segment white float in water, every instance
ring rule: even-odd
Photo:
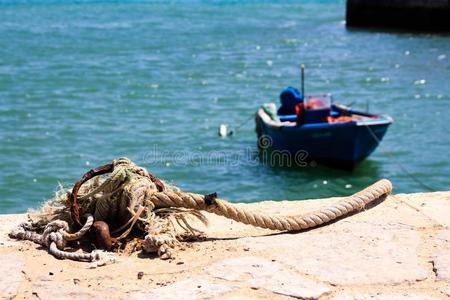
[[[228,128],[226,124],[220,124],[218,131],[218,135],[221,137],[226,137],[228,134]]]

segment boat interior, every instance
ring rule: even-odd
[[[354,111],[344,105],[334,104],[331,96],[327,95],[311,96],[303,97],[301,93],[295,88],[289,87],[280,94],[280,98],[281,106],[277,109],[276,103],[269,103],[263,104],[257,114],[266,122],[274,126],[286,126],[291,127],[315,124],[317,125],[334,124],[361,121],[365,122],[380,119],[381,116],[375,115],[365,112]]]

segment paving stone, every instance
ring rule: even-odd
[[[75,288],[71,288],[60,286],[54,289],[50,289],[47,285],[35,284],[32,289],[32,293],[40,299],[65,299],[69,300],[70,299],[84,299],[95,298],[97,294],[94,291],[83,288],[77,288],[75,291]]]
[[[444,226],[450,226],[450,218],[448,217],[450,214],[450,194],[446,192],[437,192],[435,193],[421,193],[401,195],[404,200],[407,201],[415,207],[422,213],[426,216],[431,219],[435,222]],[[432,201],[428,200],[433,197]]]
[[[68,281],[54,280],[45,277],[41,277],[34,282],[32,288],[32,293],[40,299],[59,299],[63,300],[80,299],[93,299],[98,298],[119,299],[121,298],[119,293],[110,289],[103,289],[98,287],[98,286],[90,288],[80,286],[74,284],[73,280]]]
[[[439,249],[445,248],[450,249],[450,230],[439,230],[436,235],[434,239],[434,242]]]
[[[435,255],[433,259],[434,270],[435,270],[438,279],[441,280],[445,280],[449,282],[450,282],[450,251],[444,251],[446,252],[441,252]]]
[[[368,224],[359,224],[351,230],[341,232],[319,233],[312,231],[291,235],[281,235],[241,239],[240,241],[247,245],[252,245],[252,249],[257,249],[270,254],[279,261],[296,269],[301,273],[312,275],[323,281],[338,285],[359,284],[393,284],[408,281],[415,281],[424,280],[427,276],[427,271],[425,267],[420,265],[416,252],[420,242],[420,236],[413,230],[405,230],[382,228]]]
[[[408,292],[404,293],[388,293],[366,294],[353,295],[347,294],[341,294],[336,296],[331,299],[336,300],[437,300],[441,299],[429,295],[416,293],[411,293]]]
[[[224,260],[214,264],[207,268],[207,272],[212,276],[230,281],[235,281],[244,282],[252,288],[268,290],[275,293],[298,298],[317,299],[321,296],[331,291],[327,285],[292,272],[285,269],[280,265],[269,260],[257,257],[249,256],[247,257],[240,257]]]
[[[442,287],[440,290],[442,293],[443,294],[449,297],[450,297],[450,286],[445,286],[447,287]]]
[[[235,286],[213,283],[207,280],[199,278],[195,278],[177,282],[166,286],[165,286],[146,291],[139,291],[130,293],[128,299],[172,299],[176,300],[181,299],[185,300],[196,299],[209,299],[214,298],[237,289]]]
[[[14,254],[1,254],[0,257],[0,299],[10,299],[16,296],[18,292],[20,286],[23,280],[22,271],[24,264],[22,259],[18,255]]]
[[[27,218],[25,214],[13,214],[11,215],[1,215],[0,230],[0,249],[5,248],[9,248],[19,245],[17,244],[21,243],[14,239],[9,238],[8,234],[20,223],[26,221]]]

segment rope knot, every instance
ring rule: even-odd
[[[112,161],[114,166],[123,165],[127,166],[131,165],[135,165],[129,158],[125,157],[121,157],[121,158],[116,159]]]
[[[115,256],[111,253],[99,250],[95,250],[91,252],[90,257],[91,262],[88,267],[90,269],[99,267],[114,263],[116,262],[116,260]]]
[[[12,238],[20,239],[24,239],[26,232],[25,228],[22,226],[21,225],[23,224],[21,224],[15,228],[9,233],[9,237]]]

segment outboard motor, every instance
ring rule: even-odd
[[[287,87],[286,89],[281,92],[280,97],[281,106],[278,110],[278,115],[294,115],[296,114],[295,110],[295,106],[300,103],[304,101],[304,97],[300,91],[293,87]]]

